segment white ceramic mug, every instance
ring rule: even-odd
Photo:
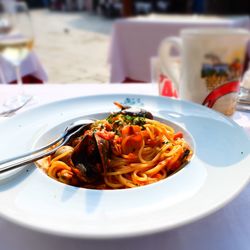
[[[168,76],[172,81],[180,98],[196,102],[207,106],[228,115],[232,115],[235,109],[239,87],[239,82],[241,78],[247,43],[250,38],[250,34],[248,30],[233,28],[203,28],[201,29],[186,29],[182,30],[179,37],[169,37],[163,40],[159,48],[158,54],[162,72]],[[171,52],[173,48],[178,49],[180,56],[180,73],[173,69]]]

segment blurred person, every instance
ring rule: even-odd
[[[184,14],[182,13],[188,13],[189,11],[189,7],[190,1],[188,0],[169,0],[169,4],[168,11],[170,13],[176,13],[176,14],[180,13]]]
[[[75,1],[71,0],[67,0],[65,1],[66,7],[65,5],[66,9],[66,10],[71,11],[75,9]]]
[[[126,17],[133,16],[134,14],[134,1],[132,0],[122,0],[123,9],[122,12],[124,13],[122,13],[124,17]]]
[[[77,6],[77,8],[80,12],[81,11],[83,10],[85,5],[85,1],[83,0],[77,0],[77,4],[76,2]]]
[[[192,13],[196,13],[199,14],[204,13],[205,5],[205,1],[203,0],[193,0],[191,4],[191,9]]]
[[[44,4],[43,0],[26,0],[25,2],[27,3],[30,8],[37,8],[45,6],[44,5]]]
[[[92,0],[93,2],[93,10],[96,11],[98,10],[99,0]]]
[[[117,0],[100,0],[99,2],[99,6],[102,14],[108,17],[117,17],[121,16],[123,7],[121,2]]]
[[[152,10],[152,4],[151,2],[153,1],[140,0],[142,1],[136,1],[134,5],[136,6],[134,6],[135,10],[135,14],[147,14],[151,12]]]
[[[50,0],[50,8],[53,10],[60,10],[64,9],[65,3],[63,0]]]
[[[46,8],[50,7],[50,3],[51,5],[50,0],[43,0],[43,4],[45,8]]]
[[[235,1],[229,0],[206,0],[205,3],[205,10],[207,14],[235,15],[243,15],[241,14],[249,15],[250,13],[250,1],[248,0],[239,0]]]
[[[164,13],[168,12],[169,4],[169,0],[159,0],[157,1],[151,1],[152,3],[153,10],[159,12]]]

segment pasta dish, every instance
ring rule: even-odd
[[[144,110],[135,111],[118,103],[114,103],[121,109],[119,112],[112,113],[105,119],[95,121],[87,126],[83,133],[70,141],[67,145],[61,147],[52,155],[45,158],[40,165],[47,175],[63,183],[79,187],[95,189],[118,189],[138,187],[153,183],[166,178],[182,168],[190,159],[192,155],[192,150],[183,137],[183,133],[176,131],[170,126],[153,119],[152,114]]]

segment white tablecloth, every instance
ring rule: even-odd
[[[40,61],[34,52],[33,52],[22,62],[21,67],[21,74],[22,76],[31,75],[35,77],[43,82],[47,82],[48,78],[47,74],[45,70]],[[8,62],[2,58],[0,58],[0,84],[3,83],[9,83],[16,80],[16,74],[15,69],[12,64]]]
[[[250,225],[249,221],[250,215],[250,183],[235,199],[223,208],[211,215],[200,220],[173,230],[149,236],[129,239],[103,240],[87,240],[66,238],[45,234],[27,229],[0,218],[0,250],[53,250],[57,249],[64,250],[76,250],[80,249],[93,250],[136,250],[140,249],[147,250],[191,250],[249,250],[250,244]],[[126,85],[116,84],[112,85],[100,84],[92,84],[46,85],[25,85],[26,91],[37,96],[41,104],[70,97],[79,96],[93,95],[97,93],[135,93],[157,95],[157,86],[150,84],[132,84]],[[247,130],[250,136],[250,113],[236,112],[232,118]],[[16,86],[1,85],[0,88],[0,101],[9,96],[14,95],[17,90]]]
[[[178,35],[181,29],[193,27],[238,27],[245,28],[250,30],[250,19],[248,16],[236,17],[225,17],[195,16],[197,15],[189,16],[169,16],[152,15],[144,17],[137,17],[119,20],[114,23],[110,53],[111,75],[111,83],[122,82],[127,78],[130,78],[138,81],[151,82],[150,65],[150,59],[157,55],[157,50],[160,43],[165,37]]]

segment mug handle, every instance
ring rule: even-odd
[[[174,48],[178,50],[180,55],[181,55],[183,46],[181,38],[172,36],[174,37],[168,37],[164,39],[161,43],[159,47],[158,54],[160,62],[161,71],[171,80],[174,86],[177,91],[178,94],[179,92],[180,78],[180,71],[179,67],[176,66],[176,57],[172,56],[171,55],[171,49]]]

